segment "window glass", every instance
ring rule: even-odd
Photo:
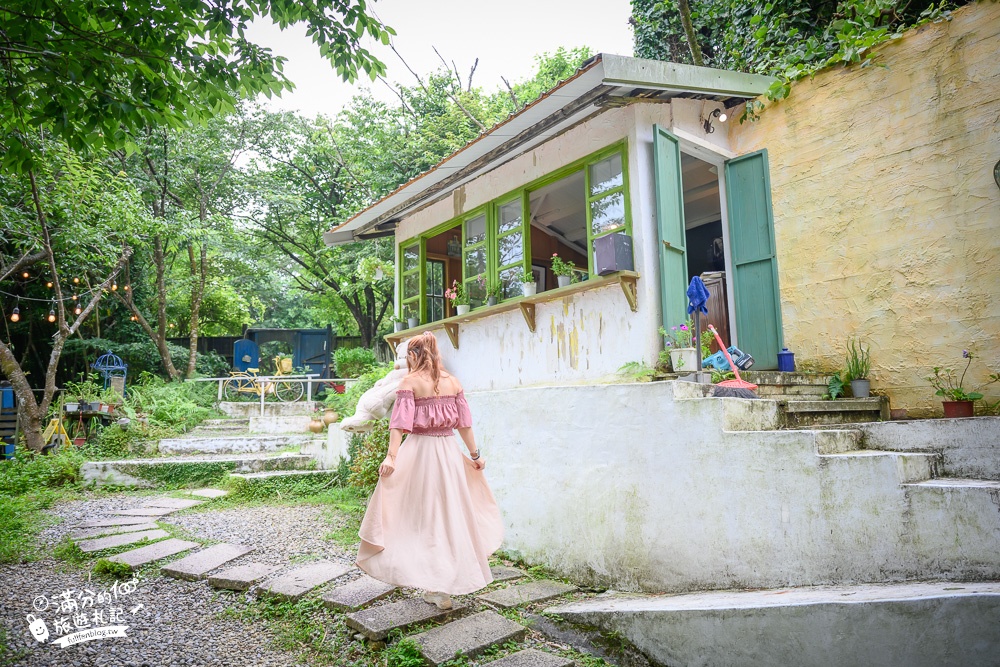
[[[624,226],[625,222],[625,212],[624,195],[621,191],[612,195],[591,202],[592,226],[592,234],[596,236]]]
[[[486,215],[480,215],[465,222],[466,236],[466,245],[471,246],[486,240]]]
[[[617,153],[590,166],[590,195],[595,196],[612,189],[619,187],[623,184],[623,172],[622,167],[621,154]]]
[[[406,272],[418,268],[419,258],[419,245],[413,245],[403,249],[403,271]]]
[[[499,273],[501,285],[501,298],[505,299],[509,298],[523,296],[523,291],[521,277],[523,270],[521,266],[514,266],[503,270]]]
[[[520,200],[516,200],[504,205],[499,208],[499,219],[498,232],[501,234],[520,228],[522,223],[522,208]]]
[[[499,253],[499,266],[505,266],[512,263],[521,261],[523,258],[523,235],[520,231],[502,237],[498,239]]]
[[[411,274],[404,277],[404,291],[403,289],[404,299],[408,299],[415,296],[419,296],[420,290],[420,279],[419,272]]]
[[[465,269],[464,274],[466,279],[474,277],[485,272],[487,267],[486,252],[485,247],[479,247],[467,251],[465,257]]]
[[[481,306],[486,300],[486,296],[485,285],[481,284],[478,280],[472,279],[465,283],[466,288],[470,297],[470,302],[473,307]]]

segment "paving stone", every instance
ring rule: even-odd
[[[501,582],[521,578],[527,575],[525,572],[516,568],[504,566],[494,566],[490,568],[494,583],[495,582]]]
[[[131,524],[120,526],[111,526],[94,528],[75,532],[69,534],[70,539],[74,540],[82,540],[102,536],[118,534],[128,532],[133,532],[160,529],[157,524],[148,522],[140,524]]]
[[[278,597],[287,600],[296,601],[310,590],[336,578],[352,570],[351,566],[331,561],[317,561],[302,566],[277,577],[261,587],[258,592],[262,595]]]
[[[76,528],[86,528],[131,525],[135,525],[147,523],[156,520],[145,516],[141,517],[121,516],[111,518],[92,520],[81,523]]]
[[[113,535],[107,537],[85,540],[76,543],[83,552],[87,553],[109,548],[131,544],[146,539],[158,539],[170,536],[165,530],[157,529],[135,532],[131,532]]]
[[[549,580],[539,580],[515,585],[478,596],[481,599],[505,608],[511,608],[535,602],[546,600],[577,590],[575,586]]]
[[[141,508],[115,511],[115,514],[122,516],[136,516],[140,517],[145,516],[164,516],[177,510],[170,508],[148,507],[146,508]]]
[[[516,652],[505,657],[482,665],[482,667],[569,667],[575,664],[573,660],[531,648]]]
[[[395,586],[382,582],[367,575],[363,576],[347,584],[338,587],[322,596],[325,605],[331,608],[349,611],[355,611],[389,595],[396,590]]]
[[[206,488],[204,489],[197,489],[187,492],[191,495],[212,499],[222,497],[228,495],[227,491],[219,489]]]
[[[280,569],[280,566],[258,563],[247,563],[226,569],[208,577],[208,582],[210,586],[223,589],[243,591],[248,589],[257,582]]]
[[[161,568],[161,573],[174,577],[192,581],[204,578],[209,571],[213,570],[234,559],[251,552],[255,548],[242,545],[223,543],[200,550],[177,561],[169,563]]]
[[[180,498],[159,498],[146,502],[144,507],[155,508],[165,508],[177,510],[196,506],[205,502],[200,500]]]
[[[422,656],[433,665],[439,665],[455,658],[456,654],[473,657],[483,652],[492,646],[510,641],[520,641],[526,633],[525,627],[492,611],[485,611],[452,622],[410,637],[420,647]]]
[[[455,601],[453,609],[441,610],[435,605],[424,602],[421,598],[412,598],[398,602],[386,604],[352,613],[346,614],[346,624],[369,639],[375,641],[382,641],[394,630],[404,630],[416,624],[431,621],[444,620],[459,614],[467,607]]]
[[[157,560],[177,554],[200,545],[194,542],[172,538],[110,557],[109,561],[126,563],[134,569]]]

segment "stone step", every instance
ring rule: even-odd
[[[143,523],[141,524],[130,524],[122,526],[110,526],[93,528],[69,533],[68,537],[73,540],[83,540],[103,536],[131,532],[160,529],[158,525],[154,523]]]
[[[275,572],[281,569],[279,566],[261,563],[248,563],[228,568],[209,576],[208,581],[209,585],[216,588],[231,590],[243,591]]]
[[[150,523],[156,520],[149,517],[121,516],[115,516],[107,518],[90,520],[80,523],[75,527],[80,529],[101,527],[124,526],[132,526]]]
[[[529,648],[521,650],[494,661],[482,664],[481,667],[569,667],[575,664],[573,660],[550,653]]]
[[[315,401],[301,401],[293,403],[265,402],[264,407],[264,416],[312,415],[320,404]],[[247,418],[261,414],[260,402],[234,402],[222,401],[218,405],[220,411],[232,417]]]
[[[192,581],[205,578],[208,572],[218,568],[228,562],[253,551],[255,548],[242,545],[222,543],[203,549],[162,567],[161,572],[166,575]]]
[[[199,543],[172,538],[113,556],[109,560],[113,562],[119,562],[127,564],[134,570],[147,564],[199,546]]]
[[[494,583],[501,582],[517,579],[526,576],[525,572],[517,568],[502,566],[493,566],[490,568]]]
[[[86,553],[103,550],[109,548],[131,544],[145,540],[154,540],[169,537],[169,533],[161,529],[122,533],[105,537],[93,539],[83,540],[76,543],[80,550]]]
[[[906,452],[892,452],[876,450],[856,450],[833,454],[819,454],[820,458],[830,462],[838,462],[847,463],[867,461],[872,462],[890,461],[894,463],[898,481],[902,484],[929,480],[936,476],[941,459],[941,455]]]
[[[341,563],[326,560],[312,562],[285,573],[269,581],[258,589],[258,595],[273,597],[285,600],[296,601],[311,590],[343,575],[350,571],[354,567]]]
[[[202,489],[195,489],[186,492],[190,495],[212,499],[223,497],[228,495],[228,491],[220,489],[210,488],[206,488]]]
[[[185,509],[199,505],[205,501],[181,498],[166,497],[154,499],[144,503],[144,507],[157,508],[167,508],[176,510]]]
[[[553,607],[545,610],[569,621],[618,633],[657,664],[682,665],[738,665],[750,667],[799,667],[829,665],[878,665],[882,667],[938,667],[942,665],[996,665],[1000,638],[1000,582],[982,583],[948,582],[911,582],[902,584],[817,587],[751,591],[723,591],[667,596],[604,596]]]
[[[846,428],[837,430],[813,430],[816,439],[817,453],[822,454],[833,454],[844,453],[863,449],[862,444],[862,435],[860,431]]]
[[[965,578],[994,579],[1000,571],[1000,498],[1000,481],[943,477],[904,485],[911,533],[911,550],[917,554],[936,571],[950,571],[952,576]]]
[[[304,476],[316,476],[326,478],[334,477],[338,474],[336,470],[286,470],[284,471],[270,471],[254,473],[236,473],[229,476],[233,478],[243,479],[251,482],[279,478],[288,478],[292,479]]]
[[[322,596],[322,600],[326,606],[335,609],[347,611],[356,611],[368,605],[389,595],[396,590],[395,586],[382,582],[367,575],[363,575],[359,578],[333,589]]]
[[[292,446],[300,446],[308,443],[312,436],[311,434],[255,435],[224,435],[197,437],[168,438],[159,440],[158,451],[162,454],[172,455],[203,454],[230,454],[274,451]]]
[[[314,437],[308,427],[314,415],[306,414],[300,415],[276,416],[252,416],[249,421],[249,432],[253,434],[309,434],[310,438]]]
[[[567,593],[577,591],[576,587],[571,585],[549,580],[538,580],[514,585],[477,596],[478,598],[506,609],[512,608],[551,599]]]
[[[153,487],[153,483],[143,478],[138,470],[155,468],[159,466],[168,466],[181,473],[186,466],[196,469],[204,467],[206,463],[212,463],[225,472],[253,472],[265,470],[299,469],[314,465],[311,457],[294,453],[256,453],[188,456],[181,457],[167,456],[155,458],[84,462],[79,469],[84,483],[99,486]]]
[[[141,517],[162,517],[177,511],[176,509],[159,507],[145,507],[139,508],[120,510],[116,510],[115,514],[120,516]]]
[[[436,666],[453,659],[458,655],[474,657],[495,645],[523,639],[527,631],[525,627],[492,611],[484,611],[409,637],[420,647],[421,654],[427,662]]]
[[[436,605],[427,603],[419,598],[411,598],[393,603],[385,604],[351,613],[346,615],[346,624],[372,641],[384,641],[390,632],[397,630],[403,631],[415,625],[426,622],[444,620],[461,614],[468,607],[455,601],[453,608],[448,610],[440,610]]]
[[[199,428],[203,427],[230,426],[236,426],[249,427],[249,420],[248,416],[243,418],[208,419],[202,421],[198,425]]]
[[[779,400],[779,406],[782,413],[784,424],[791,427],[817,425],[870,422],[889,418],[888,401],[882,396],[861,399],[813,400]]]

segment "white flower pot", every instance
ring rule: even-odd
[[[419,318],[415,317],[409,317],[407,321],[408,327],[409,328],[414,328],[418,326],[419,324]]]
[[[557,276],[558,287],[565,287],[570,285],[572,280],[571,276]]]
[[[531,282],[529,283],[522,283],[522,291],[524,296],[531,296],[536,295],[537,291],[537,282]]]
[[[694,373],[700,370],[698,362],[698,354],[696,349],[692,347],[690,348],[675,348],[670,350],[670,357],[674,373]]]
[[[456,306],[456,311],[459,316],[468,314],[470,310],[470,304],[461,304]]]
[[[851,381],[852,392],[855,398],[868,398],[870,395],[870,381],[867,379],[856,379]]]
[[[400,321],[396,321],[395,323],[394,321],[394,332],[398,332],[403,331],[406,325],[406,323]]]

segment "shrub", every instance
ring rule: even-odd
[[[151,424],[181,431],[186,430],[217,414],[214,408],[216,397],[216,387],[210,383],[188,382],[167,382],[160,378],[148,373],[143,373],[137,382],[128,387],[122,410],[133,422],[140,413],[145,415]]]
[[[384,419],[373,422],[373,429],[366,433],[353,435],[350,440],[348,450],[350,462],[347,483],[366,495],[373,491],[378,480],[378,469],[388,452],[389,438],[389,421]]]
[[[376,366],[360,376],[357,382],[347,388],[344,394],[338,394],[334,392],[327,392],[325,400],[326,406],[335,409],[342,417],[353,416],[360,398],[364,393],[373,387],[375,383],[386,376],[393,368],[392,363]]]
[[[357,378],[377,364],[377,360],[373,351],[366,348],[358,347],[354,348],[338,348],[334,354],[337,377],[344,378]]]

